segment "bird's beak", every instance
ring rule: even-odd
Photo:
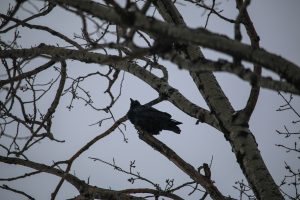
[[[131,104],[134,100],[130,98]]]

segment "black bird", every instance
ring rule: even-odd
[[[131,102],[130,108],[127,114],[129,119],[131,123],[150,134],[155,135],[159,134],[160,131],[165,130],[169,130],[174,132],[178,134],[180,134],[181,130],[180,129],[177,125],[182,124],[182,123],[170,118],[172,117],[169,113],[163,112],[149,106],[141,105],[139,101],[130,98]]]

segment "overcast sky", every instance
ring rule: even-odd
[[[135,160],[137,169],[141,174],[164,187],[166,179],[175,179],[175,185],[179,185],[190,179],[173,164],[139,139],[133,126],[127,120],[125,134],[129,141],[128,143],[123,142],[123,135],[117,130],[107,137],[97,143],[80,157],[73,165],[72,170],[78,177],[84,180],[90,179],[90,184],[105,188],[122,189],[130,187],[150,187],[146,183],[139,181],[132,186],[127,180],[129,177],[101,163],[92,161],[87,157],[97,157],[110,162],[114,159],[119,166],[128,169],[130,161]],[[220,132],[204,124],[195,125],[196,120],[186,115],[166,101],[155,106],[157,108],[171,113],[174,119],[184,123],[180,126],[182,130],[180,135],[165,131],[156,137],[174,150],[183,158],[195,167],[210,162],[213,155],[212,172],[212,177],[223,194],[237,197],[237,191],[233,189],[234,182],[244,178],[228,143]],[[56,138],[66,140],[65,144],[55,143],[45,140],[29,151],[28,156],[34,161],[49,164],[53,161],[66,160],[88,141],[104,131],[114,123],[106,120],[101,127],[89,125],[108,116],[104,113],[95,111],[79,102],[75,102],[75,107],[70,112],[66,108],[70,100],[70,95],[64,95],[53,120],[53,131]],[[253,0],[248,10],[261,40],[260,45],[267,50],[280,55],[300,66],[300,22],[300,0],[283,1],[279,0]],[[262,89],[257,106],[251,119],[250,128],[254,134],[265,162],[278,184],[284,176],[284,160],[295,167],[300,165],[294,154],[288,154],[274,145],[288,142],[283,137],[276,134],[275,129],[282,130],[284,125],[299,131],[299,126],[295,128],[290,122],[297,118],[290,112],[276,112],[277,108],[284,103],[277,93],[266,89]],[[157,97],[157,93],[150,87],[126,72],[122,95],[118,103],[113,107],[112,111],[117,119],[123,116],[129,109],[129,98],[137,99],[143,104]],[[59,181],[57,177],[42,174],[35,177],[6,184],[23,190],[31,194],[37,199],[48,199]],[[249,84],[231,75],[218,73],[216,77],[235,108],[240,110],[245,105],[250,89]],[[208,108],[186,71],[180,70],[168,62],[163,62],[170,69],[169,80],[170,84],[181,92],[193,102],[203,107]],[[56,13],[39,21],[35,20],[33,23],[47,25],[72,37],[74,32],[80,35],[81,21],[73,15],[65,14],[61,9],[57,9]],[[35,46],[42,42],[55,45],[57,41],[47,34],[40,34],[24,28],[19,28],[22,36],[20,40],[23,47]],[[199,11],[187,5],[177,4],[178,8],[189,26],[194,27],[204,26],[206,18]],[[89,89],[94,96],[94,101],[101,107],[108,98],[102,93],[105,89],[104,79],[93,79],[86,82],[84,86]],[[233,37],[233,25],[225,23],[216,17],[212,15],[207,29]],[[68,62],[69,66],[68,73],[74,77],[80,74],[101,70],[101,66],[94,64],[87,65],[77,62]],[[0,177],[16,176],[29,169],[6,165],[0,163]],[[230,18],[235,18],[237,14],[234,1],[223,1],[220,6],[224,15]],[[77,195],[77,191],[71,186],[65,182],[57,199],[66,199]],[[17,199],[23,199],[19,196],[0,189],[0,196],[2,200]],[[203,49],[204,54],[207,58],[214,59],[225,56]],[[15,1],[0,0],[0,12],[3,13],[7,10],[9,2]],[[296,109],[300,110],[300,97],[295,97],[293,103]],[[12,31],[10,34],[0,35],[1,39],[8,39],[12,37]],[[49,73],[41,73],[41,79],[49,79]],[[193,189],[188,189],[180,193],[185,197]],[[51,98],[43,100],[41,104],[49,105]],[[21,18],[27,15],[25,11],[17,15]],[[195,195],[187,198],[196,199],[200,197]],[[2,75],[3,67],[0,63],[0,71]],[[5,143],[4,139],[0,137],[0,143]],[[248,42],[246,34],[243,41]],[[28,3],[26,8],[31,9]],[[1,148],[0,153],[5,155]]]

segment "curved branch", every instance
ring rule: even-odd
[[[21,4],[25,2],[21,1],[16,1],[16,4],[13,9],[9,9],[7,12],[7,14],[8,18],[5,19],[1,22],[0,29],[1,29],[7,25],[8,23],[9,25],[10,20],[9,18],[12,18],[17,12],[20,8]]]
[[[13,192],[24,196],[28,199],[30,200],[34,200],[36,199],[26,193],[22,191],[18,190],[12,188],[7,185],[3,184],[2,187],[0,184],[0,188],[2,188],[4,190],[12,191]]]
[[[276,91],[282,91],[300,95],[300,90],[293,85],[285,81],[280,81],[274,80],[270,77],[265,77],[261,76],[254,71],[253,73],[251,70],[245,68],[242,64],[236,65],[238,64],[231,63],[225,60],[212,61],[204,58],[197,61],[191,62],[190,60],[186,59],[181,56],[177,54],[177,52],[173,50],[164,54],[160,54],[163,58],[168,60],[176,64],[179,68],[186,69],[193,72],[201,71],[222,72],[226,72],[231,73],[236,75],[243,80],[248,81],[251,85],[255,85]],[[253,94],[248,98],[251,99],[254,94]],[[253,101],[252,105],[251,107],[255,106]]]
[[[239,10],[239,14],[240,20],[244,25],[246,29],[248,35],[250,39],[251,45],[254,49],[256,49],[260,47],[259,42],[259,37],[257,33],[250,17],[247,10],[247,5],[251,2],[244,2],[244,4],[242,0],[236,0],[237,7]],[[256,105],[260,91],[260,85],[261,81],[255,81],[252,85],[249,97],[246,105],[245,108],[240,111],[239,115],[241,119],[239,119],[240,121],[248,123]],[[254,65],[254,74],[260,77],[262,71],[261,66],[257,65]]]
[[[121,192],[113,190],[105,189],[94,186],[89,185],[72,174],[66,173],[63,170],[57,169],[52,166],[50,166],[43,164],[38,163],[31,161],[18,158],[12,158],[8,157],[0,156],[0,162],[2,162],[8,164],[14,164],[23,166],[27,167],[43,172],[55,175],[59,177],[65,177],[65,179],[77,189],[80,193],[80,194],[88,196],[90,195],[94,197],[95,198],[105,199],[120,200],[118,199],[127,200],[144,200],[144,198],[136,197],[130,195],[124,194]]]
[[[77,50],[73,50],[52,46],[43,45],[34,48],[26,49],[12,50],[0,51],[0,58],[13,58],[20,57],[37,56],[45,54],[49,55],[53,58],[62,59],[72,59],[88,63],[93,63],[106,64],[113,65],[115,68],[129,72],[138,77],[147,83],[153,88],[158,91],[160,95],[164,96],[167,100],[171,102],[177,107],[187,114],[197,119],[201,122],[204,122],[211,125],[219,130],[220,130],[219,124],[213,115],[208,111],[196,105],[191,102],[186,98],[176,89],[170,86],[165,80],[158,77],[154,75],[150,72],[132,62],[128,61],[124,58],[117,56],[109,56],[98,53],[94,53],[85,51]]]
[[[70,44],[74,46],[78,49],[83,49],[78,43],[64,35],[59,32],[56,31],[46,26],[30,24],[25,22],[22,20],[17,19],[12,17],[9,17],[5,15],[0,13],[0,17],[5,19],[10,20],[14,22],[19,26],[24,26],[30,29],[42,30],[43,31],[47,32],[52,35],[61,39]]]
[[[66,169],[65,172],[65,173],[69,173],[69,172],[74,161],[76,159],[84,152],[87,150],[94,144],[101,139],[107,136],[111,133],[122,123],[127,120],[127,116],[125,115],[118,120],[107,130],[103,133],[97,136],[91,140],[81,148],[69,159],[65,162],[68,164]],[[62,177],[54,191],[51,196],[52,199],[55,199],[56,196],[63,183],[66,178],[67,177]]]
[[[45,63],[45,64],[38,67],[33,70],[27,72],[21,73],[21,74],[17,76],[11,77],[5,80],[0,80],[0,87],[5,86],[3,85],[7,84],[22,80],[22,79],[30,77],[42,71],[47,69],[56,63],[56,61],[52,60],[48,61],[50,62]]]
[[[84,1],[78,0],[56,0],[56,2],[62,5],[67,5],[86,12],[92,15],[119,25],[125,25],[133,27],[155,35],[159,35],[159,37],[171,38],[175,41],[181,41],[187,43],[191,43],[203,46],[204,47],[216,50],[253,63],[260,65],[278,74],[282,78],[286,79],[289,83],[293,84],[296,88],[300,89],[300,68],[295,64],[279,56],[269,52],[261,48],[254,49],[250,46],[228,38],[228,37],[213,33],[203,28],[193,29],[182,26],[177,26],[157,20],[153,18],[149,18],[138,12],[128,12],[127,15],[130,19],[124,19],[112,8],[107,7],[95,2],[88,0]]]

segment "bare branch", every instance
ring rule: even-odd
[[[183,171],[190,176],[190,178],[198,183],[203,187],[204,187],[213,199],[225,199],[225,197],[224,197],[213,183],[213,181],[205,176],[204,176],[197,172],[194,167],[187,163],[180,157],[171,149],[148,133],[144,132],[141,130],[139,130],[139,138],[141,139],[156,150],[166,157],[171,161],[179,168]]]
[[[5,190],[11,191],[15,193],[19,194],[26,197],[27,198],[31,200],[35,200],[36,199],[26,193],[22,191],[18,190],[12,188],[7,185],[3,184],[2,187],[0,184],[0,188],[4,189]]]
[[[299,66],[281,57],[266,51],[260,48],[254,49],[250,46],[211,32],[205,29],[199,28],[195,30],[185,27],[174,26],[170,24],[153,19],[149,19],[137,12],[126,13],[135,20],[130,22],[132,26],[155,35],[160,34],[168,38],[172,38],[189,44],[189,42],[219,51],[262,66],[278,74],[299,89],[300,89],[300,71]],[[79,0],[58,0],[55,2],[65,5],[71,6],[78,9],[89,12],[89,14],[102,19],[110,21],[118,25],[129,23],[130,19],[120,17],[114,10],[114,9],[106,7],[98,3],[90,1],[84,3]]]

